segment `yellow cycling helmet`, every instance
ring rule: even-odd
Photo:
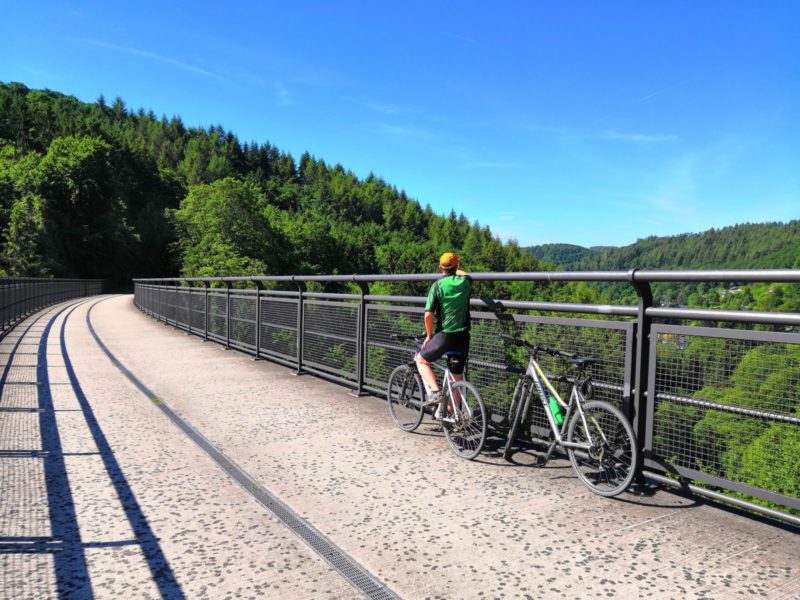
[[[458,255],[454,252],[446,252],[442,254],[439,260],[439,265],[446,269],[454,269],[458,268],[460,261]]]

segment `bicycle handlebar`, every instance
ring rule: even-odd
[[[403,341],[412,340],[419,342],[419,341],[424,340],[427,334],[423,333],[418,335],[408,334],[390,334],[390,338],[395,339],[399,341]]]
[[[504,334],[500,334],[500,337],[508,340],[518,346],[526,347],[535,353],[539,353],[541,352],[549,354],[553,356],[559,356],[572,359],[576,357],[576,354],[561,350],[532,344],[531,343],[516,337]]]

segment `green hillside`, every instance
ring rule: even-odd
[[[90,104],[50,90],[36,91],[17,83],[0,85],[0,273],[23,276],[100,277],[125,283],[135,276],[201,276],[306,273],[398,273],[435,271],[438,254],[451,249],[462,254],[465,268],[475,271],[538,270],[537,260],[514,243],[504,243],[488,229],[460,214],[439,215],[373,174],[361,180],[341,165],[330,165],[306,152],[298,159],[270,144],[242,143],[235,134],[217,125],[206,128],[187,127],[178,116],[159,117],[142,109],[131,111],[120,98],[109,104],[102,97]],[[510,293],[516,286],[486,286],[485,292]]]
[[[406,273],[434,271],[436,257],[445,250],[458,250],[470,271],[536,271],[540,260],[550,268],[577,270],[783,268],[800,265],[800,222],[738,225],[708,232],[661,238],[651,237],[622,248],[584,248],[567,244],[550,244],[525,251],[514,243],[503,243],[487,228],[461,214],[440,215],[374,174],[361,180],[341,165],[330,165],[306,152],[298,159],[268,143],[242,143],[237,136],[218,125],[205,128],[187,127],[177,115],[170,118],[127,108],[121,98],[86,103],[56,92],[31,90],[21,84],[0,84],[0,274],[32,276],[99,277],[125,284],[134,276],[204,276],[265,274]],[[656,297],[661,304],[785,309],[796,305],[797,291],[789,286],[740,288],[744,293],[730,295],[723,286],[659,286]],[[480,295],[585,303],[633,303],[631,286],[515,283],[481,283]],[[381,290],[405,294],[425,291],[420,285],[386,284]]]
[[[586,248],[578,245],[562,243],[552,243],[528,247],[524,249],[529,252],[541,262],[554,265],[559,267],[576,263],[586,258],[597,256],[605,251],[609,250],[612,248],[599,246],[590,248]]]
[[[626,270],[635,267],[649,269],[754,269],[795,268],[800,266],[800,219],[784,223],[741,224],[694,234],[687,234],[665,237],[649,237],[624,247],[608,249],[593,255],[586,255],[575,261],[564,264],[572,270]]]

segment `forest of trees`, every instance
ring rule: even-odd
[[[560,243],[551,243],[524,248],[541,262],[550,264],[555,267],[563,270],[572,264],[578,262],[586,257],[595,256],[606,250],[610,250],[612,247],[594,247],[588,248],[574,244]]]
[[[550,263],[560,269],[573,271],[584,270],[612,271],[629,269],[633,265],[642,269],[757,269],[800,268],[800,219],[785,223],[740,224],[698,233],[689,233],[672,236],[651,236],[624,247],[594,247],[590,248],[569,244],[547,244],[525,248],[542,262]]]
[[[586,271],[626,271],[632,268],[659,270],[748,269],[777,269],[800,268],[800,219],[785,223],[741,224],[699,233],[660,237],[652,236],[623,247],[597,247],[589,248],[568,244],[548,244],[525,248],[538,258],[544,270]],[[684,306],[704,308],[741,309],[792,312],[800,311],[800,296],[796,285],[780,284],[741,285],[734,282],[727,283],[653,284],[655,302],[664,306]],[[635,296],[629,285],[602,284],[595,287],[600,296],[617,303],[635,303]]]
[[[306,152],[297,160],[270,144],[244,143],[221,127],[189,128],[177,117],[168,118],[128,109],[120,97],[108,104],[103,97],[91,104],[51,91],[34,91],[16,83],[0,85],[0,268],[4,274],[24,276],[99,277],[124,283],[136,276],[204,276],[272,274],[403,273],[435,271],[436,257],[445,250],[457,249],[470,271],[538,270],[537,260],[514,243],[504,243],[487,228],[457,213],[441,216],[375,175],[362,180],[339,165],[329,165]]]

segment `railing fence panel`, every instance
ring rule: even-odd
[[[630,416],[638,432],[645,473],[667,482],[684,476],[699,485],[731,491],[730,501],[769,514],[769,509],[738,498],[740,494],[800,512],[800,332],[800,315],[793,313],[765,313],[651,307],[650,281],[800,281],[800,271],[683,272],[633,272],[625,273],[547,273],[473,274],[479,280],[630,281],[639,296],[639,307],[576,305],[483,298],[473,300],[471,345],[467,377],[478,387],[491,413],[490,423],[497,433],[504,436],[509,402],[519,373],[528,365],[526,350],[510,344],[501,333],[601,360],[593,370],[594,397],[614,403]],[[135,304],[144,312],[199,335],[301,371],[309,371],[356,388],[383,394],[390,374],[396,366],[413,360],[414,348],[390,336],[423,333],[423,297],[369,296],[369,281],[434,281],[435,275],[359,275],[150,280],[135,280]],[[306,292],[305,281],[358,282],[362,295]],[[25,298],[19,295],[19,282],[6,282],[0,290],[1,316],[5,324]],[[550,435],[543,407],[535,401],[526,430],[534,438]],[[540,361],[547,372],[565,375],[565,365],[544,354]],[[264,289],[262,283],[270,280],[298,285],[295,292]],[[736,322],[735,327],[700,327],[696,321]],[[242,282],[258,283],[258,289],[239,289]],[[187,288],[180,283],[204,283],[204,287]],[[224,284],[225,288],[211,288],[213,282]]]

